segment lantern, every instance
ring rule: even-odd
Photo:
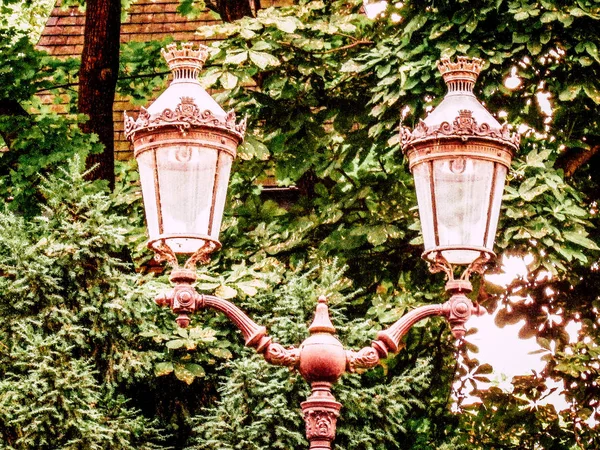
[[[245,131],[245,121],[237,124],[234,112],[226,113],[200,85],[198,75],[208,55],[208,47],[201,45],[195,49],[191,43],[184,43],[179,49],[174,43],[161,51],[174,77],[167,89],[146,109],[142,107],[137,120],[125,115],[125,135],[133,144],[135,157],[138,163],[149,238],[148,246],[158,253],[175,258],[177,254],[206,255],[220,247],[219,235],[232,163]]]
[[[425,250],[423,256],[426,260],[444,265],[470,265],[476,261],[487,260],[494,256],[493,248],[506,175],[514,152],[519,148],[520,136],[511,132],[506,124],[502,125],[483,107],[473,94],[473,88],[484,62],[477,58],[458,57],[457,63],[444,58],[438,63],[438,67],[448,88],[448,92],[438,107],[434,110],[412,130],[402,129],[401,143],[414,177]]]

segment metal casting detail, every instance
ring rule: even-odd
[[[430,273],[437,273],[444,272],[449,282],[455,280],[454,273],[454,266],[445,259],[442,254],[442,250],[433,249],[433,250],[424,253],[423,258],[428,262]],[[460,276],[460,280],[469,280],[472,273],[484,274],[488,264],[495,259],[495,255],[486,249],[480,249],[480,254],[474,261],[470,263]]]
[[[208,264],[210,261],[210,255],[220,246],[213,241],[206,241],[204,245],[197,250],[196,253],[192,254],[186,262],[184,267],[187,269],[194,269],[198,263],[203,264]]]
[[[246,129],[246,118],[236,124],[236,116],[234,111],[229,111],[224,118],[215,115],[209,110],[201,111],[195,103],[193,99],[188,97],[182,97],[175,110],[167,109],[158,114],[152,115],[143,107],[141,107],[137,120],[129,116],[124,111],[125,129],[125,135],[128,140],[133,141],[136,133],[142,130],[146,131],[150,131],[160,127],[169,126],[173,126],[177,128],[184,134],[192,127],[209,127],[223,129],[235,135],[241,143]]]
[[[448,58],[442,58],[437,64],[438,69],[451,92],[456,90],[471,91],[484,65],[484,61],[479,58],[471,58],[464,56],[457,56],[457,60],[453,62]]]
[[[459,138],[466,141],[469,137],[477,137],[501,141],[509,145],[516,151],[520,143],[520,135],[510,130],[508,124],[504,124],[500,129],[493,128],[487,123],[478,124],[470,110],[461,110],[452,123],[447,122],[443,122],[438,126],[430,127],[421,119],[413,131],[406,127],[401,127],[401,144],[403,148],[410,145],[431,139],[448,138]]]
[[[177,44],[173,43],[166,46],[166,50],[161,48],[161,53],[171,70],[175,72],[178,69],[187,69],[192,68],[197,70],[201,70],[209,54],[209,50],[207,46],[201,44],[194,50],[194,43],[190,42],[181,43],[181,48],[177,48]],[[195,79],[194,73],[185,78],[189,78]]]
[[[347,370],[350,372],[354,372],[359,369],[369,369],[375,367],[379,364],[380,360],[380,355],[376,348],[372,347],[365,347],[357,352],[352,350],[347,351]]]
[[[310,443],[309,450],[329,450],[334,439],[335,439],[337,419],[342,405],[336,401],[331,391],[332,383],[324,382],[313,382],[311,386],[313,391],[306,401],[301,404],[302,411],[306,426],[306,436]]]
[[[273,341],[267,334],[266,328],[255,323],[240,309],[231,302],[214,296],[197,294],[193,286],[197,276],[194,270],[183,268],[174,269],[169,280],[175,285],[171,290],[157,297],[156,304],[170,307],[178,316],[176,320],[180,327],[189,326],[189,315],[201,310],[210,309],[222,312],[242,333],[246,346],[254,348],[270,364],[296,369],[312,387],[311,395],[301,405],[306,426],[306,434],[311,450],[330,450],[335,436],[336,425],[341,407],[331,392],[331,387],[344,373],[374,367],[391,352],[396,353],[400,348],[400,341],[413,325],[424,318],[432,316],[443,316],[449,321],[452,333],[458,340],[466,334],[465,322],[474,314],[482,314],[485,310],[473,304],[465,294],[472,291],[471,282],[464,280],[450,280],[445,287],[452,296],[445,304],[427,305],[412,310],[387,329],[380,332],[371,346],[356,351],[346,350],[334,335],[335,329],[330,319],[326,296],[321,296],[317,303],[314,320],[309,328],[310,336],[298,347],[285,347]]]
[[[165,261],[169,264],[174,268],[178,268],[178,262],[176,254],[173,251],[163,240],[147,244],[155,253],[154,258],[158,263]]]
[[[284,366],[295,368],[298,366],[300,359],[300,349],[293,347],[286,348],[280,344],[276,343],[270,343],[265,352],[264,357],[266,361],[273,365]]]
[[[315,409],[309,409],[304,412],[304,419],[306,423],[306,432],[307,438],[311,443],[310,449],[331,448],[331,442],[334,440],[335,436],[337,417],[339,416],[339,412],[333,410]],[[322,441],[315,445],[312,441]]]

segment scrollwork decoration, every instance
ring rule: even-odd
[[[176,255],[170,247],[163,241],[159,241],[151,244],[150,248],[155,252],[154,258],[157,262],[161,262],[165,261],[171,265],[175,269],[179,267],[178,260]]]
[[[192,126],[207,126],[226,129],[242,138],[246,129],[246,118],[236,124],[236,114],[232,111],[228,112],[225,117],[216,116],[213,112],[209,110],[201,111],[191,97],[182,97],[180,102],[174,110],[166,109],[160,113],[151,115],[143,106],[136,121],[125,113],[125,135],[127,139],[133,140],[136,132],[145,129],[151,130],[163,126],[169,125],[178,127],[183,133]]]
[[[264,357],[269,363],[273,365],[286,366],[292,368],[296,367],[299,363],[300,359],[300,350],[294,347],[286,348],[277,343],[271,343],[265,352]]]
[[[380,360],[379,353],[372,347],[365,347],[357,352],[353,351],[347,351],[347,363],[349,372],[354,372],[358,369],[367,369],[372,368],[378,365]]]
[[[474,136],[499,140],[503,141],[518,149],[520,142],[520,135],[511,131],[506,123],[499,129],[491,127],[487,122],[479,125],[473,115],[472,111],[462,109],[452,123],[446,122],[442,122],[438,127],[429,127],[422,119],[412,132],[406,128],[401,128],[401,143],[403,147],[416,142],[433,138],[448,137],[463,137]]]

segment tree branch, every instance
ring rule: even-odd
[[[355,40],[353,43],[340,47],[321,52],[316,52],[314,53],[321,54],[328,54],[332,53],[349,49],[357,46],[364,45],[373,45],[374,43],[373,41],[365,40]]]
[[[571,177],[579,168],[585,164],[600,151],[600,144],[594,144],[589,149],[575,148],[568,149],[560,155],[556,162],[555,167],[560,168],[564,170],[565,177]]]
[[[151,77],[167,75],[171,73],[169,70],[164,72],[160,72],[137,75],[126,76],[117,78],[119,81],[126,80],[135,80],[145,78],[151,78]],[[74,87],[79,85],[79,81],[76,82],[68,83],[53,86],[41,89],[35,92],[36,94],[57,89],[68,88]],[[209,65],[205,67],[210,67]]]

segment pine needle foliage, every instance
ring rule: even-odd
[[[160,440],[153,422],[139,414],[122,393],[123,387],[137,378],[152,377],[152,353],[140,349],[138,334],[150,305],[151,296],[123,257],[128,229],[126,218],[112,213],[113,201],[100,187],[85,180],[80,160],[75,159],[64,169],[42,181],[40,186],[43,214],[30,221],[4,209],[0,214],[0,327],[0,448],[4,450],[47,449],[152,449]]]
[[[222,381],[219,391],[221,398],[214,407],[207,408],[196,419],[195,436],[188,450],[211,449],[250,449],[255,450],[305,448],[308,444],[304,436],[304,425],[299,404],[309,395],[309,388],[299,375],[284,368],[269,367],[258,355],[246,352],[228,364],[229,373]],[[369,450],[402,448],[399,437],[406,431],[403,425],[414,407],[424,407],[418,396],[429,386],[429,369],[427,361],[420,361],[415,367],[387,380],[382,371],[362,374],[347,374],[334,388],[335,395],[343,403],[336,442],[336,450]],[[363,338],[362,345],[368,345],[368,336],[373,332],[366,320],[350,320],[344,311],[351,308],[357,293],[352,287],[352,282],[344,276],[345,269],[336,260],[310,261],[286,275],[279,286],[270,293],[260,294],[253,298],[250,305],[261,323],[268,324],[270,332],[276,341],[286,345],[298,344],[309,335],[308,327],[313,317],[318,295],[326,295],[329,299],[331,317],[339,332],[339,337],[348,347],[348,342]]]

